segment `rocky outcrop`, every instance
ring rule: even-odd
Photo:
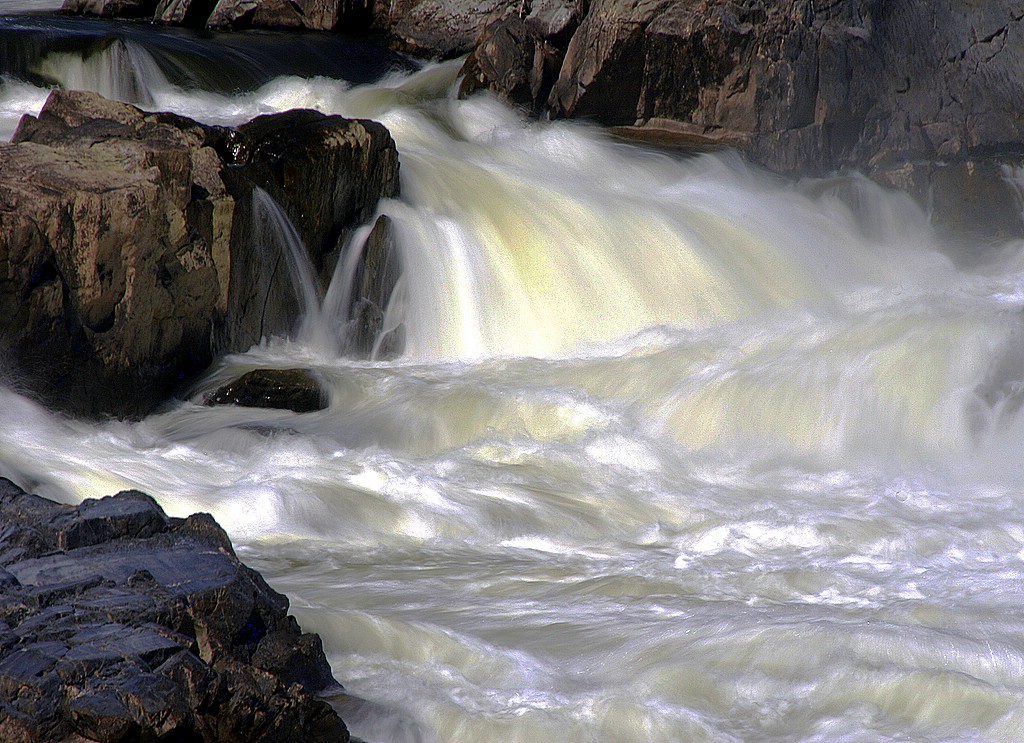
[[[309,255],[313,268],[325,285],[352,230],[370,219],[380,198],[394,197],[398,192],[398,154],[391,136],[380,123],[324,115],[311,110],[295,110],[258,118],[239,127],[230,154],[236,164],[222,171],[231,193],[248,194],[254,185],[264,189],[284,211]],[[280,251],[268,253],[266,236],[251,229],[259,217],[252,198],[239,198],[232,240],[233,256],[228,314],[231,321],[224,326],[217,348],[247,349],[266,336],[287,332],[300,310]]]
[[[176,740],[251,743],[348,742],[346,726],[330,706],[314,694],[336,686],[316,635],[304,634],[288,612],[288,599],[272,590],[258,574],[239,562],[225,533],[208,514],[197,514],[185,519],[169,519],[151,497],[132,490],[70,508],[27,493],[0,478],[0,689],[0,739],[7,741],[103,741]]]
[[[774,3],[719,0],[656,0],[640,3],[594,0],[571,41],[548,104],[554,116],[589,117],[609,125],[661,128],[691,139],[740,145],[757,161],[781,172],[819,172],[840,166],[877,167],[885,162],[956,157],[984,148],[1013,147],[1024,141],[1024,121],[1016,103],[1024,89],[1024,10],[1009,0],[968,6],[948,0],[925,4],[902,0],[884,3],[860,0],[827,3],[799,0]]]
[[[300,413],[313,412],[326,408],[328,403],[327,396],[314,374],[304,369],[256,369],[219,388],[209,395],[203,403],[208,406],[227,405],[262,408],[285,409]]]
[[[152,16],[156,10],[158,0],[64,0],[62,7],[62,12],[74,14],[84,14],[105,17],[130,18],[147,18]]]
[[[756,163],[786,175],[820,175],[845,168],[857,169],[886,184],[907,187],[936,212],[940,224],[998,224],[989,236],[1024,236],[1018,186],[1004,175],[1024,165],[1024,116],[1019,102],[1024,94],[1024,7],[1014,0],[979,3],[857,0],[786,0],[779,2],[720,0],[592,0],[569,39],[527,28],[517,17],[489,26],[464,67],[463,95],[484,88],[553,117],[586,118],[614,128],[619,135],[659,144],[736,147]],[[974,190],[980,172],[993,174],[988,197],[960,200],[957,189]],[[996,211],[989,196],[1004,207]]]
[[[541,24],[559,23],[558,11],[552,11],[552,7],[562,8],[566,0],[418,0],[217,0],[64,0],[61,12],[106,17],[150,18],[160,23],[217,29],[288,28],[345,32],[351,34],[386,33],[396,48],[433,57],[451,58],[469,52],[487,24],[510,15],[534,15]]]
[[[345,237],[346,231],[370,215],[378,198],[396,194],[398,163],[393,143],[383,126],[307,112],[267,117],[239,130],[210,127],[170,114],[151,114],[86,93],[54,91],[38,119],[26,116],[11,145],[0,145],[0,339],[8,359],[47,403],[76,414],[134,416],[145,414],[207,366],[216,352],[245,349],[266,334],[284,331],[294,319],[295,293],[279,249],[256,243],[251,234],[254,185],[261,185],[279,198],[307,241],[315,265]]]
[[[226,309],[230,264],[230,237],[234,202],[220,178],[221,162],[204,129],[179,120],[155,116],[87,94],[54,93],[38,119],[25,119],[11,146],[0,146],[0,336],[10,347],[7,357],[25,373],[46,399],[59,407],[93,414],[105,411],[121,414],[154,406],[178,381],[201,371],[211,360],[210,332],[215,308]]]
[[[264,0],[260,3],[253,0],[218,0],[206,14],[205,25],[212,28],[302,28],[314,30],[335,30],[343,21],[350,26],[358,22],[362,24],[366,21],[357,21],[360,15],[366,16],[365,12],[360,14],[357,8],[347,7],[353,4],[331,0]],[[160,22],[175,22],[165,15],[156,17]],[[196,4],[197,0],[191,0],[192,5]]]

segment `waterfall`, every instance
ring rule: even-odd
[[[911,199],[852,174],[792,183],[752,169],[734,154],[671,155],[613,142],[598,129],[576,123],[532,122],[493,98],[453,99],[458,60],[356,86],[327,76],[280,76],[235,94],[179,87],[163,94],[184,116],[232,124],[289,105],[381,120],[393,134],[401,157],[401,196],[379,204],[388,231],[369,223],[352,237],[322,298],[305,250],[276,202],[255,192],[252,272],[231,290],[253,289],[272,276],[282,289],[266,333],[289,334],[220,360],[196,397],[141,421],[89,423],[55,417],[12,389],[0,388],[0,474],[67,503],[134,487],[152,493],[175,517],[206,510],[225,526],[244,558],[289,598],[302,628],[320,633],[335,674],[355,701],[341,702],[354,735],[369,741],[632,743],[688,740],[885,741],[1018,740],[1024,727],[1024,625],[1019,596],[1024,579],[1022,370],[1024,242],[970,246],[986,260],[961,261]],[[206,389],[257,367],[310,367],[330,390],[331,406],[317,414],[197,404]],[[356,355],[351,332],[366,327]]]
[[[280,205],[262,188],[254,187],[252,194],[252,213],[253,231],[251,239],[255,241],[270,268],[267,278],[267,290],[268,299],[283,260],[291,291],[298,304],[298,336],[309,333],[306,329],[320,324],[321,310],[321,288],[307,250],[295,227]],[[266,318],[266,322],[276,326],[285,318]]]
[[[170,84],[152,56],[139,44],[112,36],[98,42],[83,53],[49,52],[37,65],[35,72],[45,79],[50,80],[65,89],[95,91],[108,98],[149,108],[154,104],[156,92],[169,88]]]

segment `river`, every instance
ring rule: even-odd
[[[229,532],[242,558],[288,596],[303,628],[320,633],[336,677],[366,704],[347,707],[353,733],[375,742],[923,741],[1024,740],[1024,503],[1022,433],[1024,242],[954,249],[938,239],[913,201],[856,176],[789,182],[758,171],[731,152],[693,156],[640,149],[579,123],[531,122],[492,97],[454,98],[459,63],[423,66],[368,43],[303,37],[302,54],[279,53],[297,37],[266,33],[214,36],[28,14],[0,19],[0,32],[44,41],[8,46],[0,93],[0,136],[9,137],[22,113],[37,113],[51,84],[82,87],[212,123],[240,123],[259,113],[301,107],[382,121],[400,149],[402,196],[379,207],[393,219],[405,271],[384,324],[405,329],[405,353],[392,361],[341,358],[332,312],[312,312],[291,333],[219,361],[190,397],[140,422],[87,423],[54,416],[18,392],[16,378],[0,389],[0,476],[65,503],[138,487],[175,515],[209,511]],[[200,405],[204,393],[248,368],[311,367],[330,383],[330,408],[309,414]],[[123,39],[91,55],[44,39],[109,34]]]

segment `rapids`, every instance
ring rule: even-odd
[[[0,133],[11,135],[21,114],[38,112],[49,84],[88,85],[144,106],[223,124],[297,106],[383,121],[401,154],[402,197],[379,206],[395,223],[404,274],[386,312],[385,329],[405,326],[406,352],[393,362],[341,357],[347,275],[343,260],[324,298],[309,295],[293,333],[220,360],[189,397],[138,423],[86,423],[54,416],[20,393],[16,378],[0,389],[0,474],[33,491],[69,503],[134,486],[154,495],[170,514],[211,511],[239,547],[239,555],[288,596],[304,629],[321,633],[335,674],[361,703],[342,702],[353,733],[371,741],[602,741],[1014,741],[1024,739],[1024,499],[1021,415],[1024,243],[971,247],[972,261],[939,241],[912,200],[855,176],[791,183],[752,169],[731,153],[684,156],[628,147],[581,123],[531,122],[495,99],[454,99],[458,62],[410,70],[408,59],[381,60],[377,82],[306,72],[254,76],[247,87],[207,86],[176,48],[236,56],[219,41],[138,31],[89,53],[35,48],[0,85]],[[252,367],[314,368],[330,384],[330,408],[311,414],[199,405],[206,391]],[[76,22],[33,15],[30,23],[67,32]]]

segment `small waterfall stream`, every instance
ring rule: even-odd
[[[306,335],[304,328],[321,324],[321,313],[322,291],[307,251],[298,232],[280,205],[263,188],[255,187],[252,194],[253,206],[253,239],[261,246],[267,260],[273,266],[269,283],[273,284],[280,262],[284,262],[292,290],[298,302],[298,336]]]
[[[1017,741],[1024,729],[1024,525],[1024,426],[1020,410],[1024,243],[993,246],[967,269],[952,261],[913,201],[854,176],[790,184],[757,171],[730,154],[679,157],[618,144],[585,124],[532,122],[488,96],[456,101],[449,94],[459,69],[456,62],[384,75],[368,86],[312,74],[276,76],[235,93],[142,80],[154,103],[202,120],[238,123],[265,111],[300,106],[382,121],[394,135],[401,156],[402,198],[382,202],[402,270],[387,301],[375,299],[375,329],[403,334],[404,352],[391,358],[344,355],[360,255],[371,225],[354,239],[322,299],[292,231],[268,218],[267,247],[297,288],[302,327],[220,360],[193,398],[139,422],[86,423],[54,417],[10,387],[0,387],[0,474],[58,500],[76,501],[133,486],[154,494],[171,514],[210,511],[232,536],[242,557],[288,595],[302,627],[321,634],[336,676],[366,705],[347,714],[355,734],[369,741],[648,743],[652,741]],[[330,389],[330,407],[311,414],[198,405],[205,390],[253,366],[311,367]],[[0,87],[0,111],[38,111],[37,82],[21,80]]]

